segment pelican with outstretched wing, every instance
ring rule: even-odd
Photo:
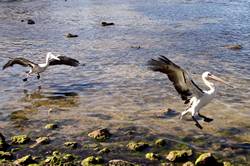
[[[195,124],[198,128],[202,129],[202,127],[199,123],[195,117],[197,113],[199,117],[203,118],[205,122],[211,122],[213,119],[207,117],[199,113],[200,109],[207,105],[214,98],[216,94],[217,90],[214,83],[209,81],[210,80],[214,80],[229,85],[226,82],[210,73],[211,72],[203,72],[202,77],[204,84],[210,89],[206,91],[204,90],[203,90],[197,86],[197,85],[191,78],[186,71],[181,68],[177,65],[164,56],[160,56],[157,60],[151,59],[148,63],[150,69],[154,71],[165,73],[173,84],[175,88],[180,95],[182,99],[187,106],[186,110],[181,113],[180,119],[183,119],[182,118],[185,114],[190,113],[192,114],[192,118],[195,122]]]
[[[48,67],[54,65],[65,65],[77,67],[80,63],[75,59],[65,56],[56,56],[54,55],[50,52],[48,52],[46,56],[46,60],[45,63],[39,64],[33,62],[24,58],[18,57],[20,58],[15,58],[10,60],[3,66],[3,70],[16,64],[26,67],[30,67],[30,71],[27,72],[26,78],[23,79],[23,81],[27,81],[31,74],[37,74],[37,79],[41,78],[40,77],[40,73],[44,72],[47,68]]]

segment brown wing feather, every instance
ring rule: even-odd
[[[64,56],[58,56],[57,58],[61,59],[59,60],[57,60],[53,59],[49,61],[49,65],[67,65],[76,67],[77,66],[80,64],[78,60],[68,57]]]
[[[188,77],[188,74],[181,68],[177,65],[172,62],[167,58],[163,56],[162,56],[158,58],[158,60],[151,59],[148,63],[149,67],[151,70],[161,72],[167,74],[169,79],[173,84],[178,93],[181,95],[182,100],[183,100],[187,101],[188,99],[192,94],[192,87],[190,87],[190,81]],[[195,85],[197,86],[196,83]]]
[[[8,67],[10,67],[16,64],[23,65],[21,66],[27,67],[28,67],[28,66],[33,68],[36,64],[24,58],[15,58],[10,60],[3,66],[3,70]]]

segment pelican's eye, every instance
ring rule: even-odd
[[[208,76],[212,76],[212,74],[210,73],[208,73]]]

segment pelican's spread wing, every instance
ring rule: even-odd
[[[25,67],[29,67],[28,66],[32,68],[36,66],[36,64],[24,58],[15,58],[10,60],[3,66],[3,70],[8,67],[10,67],[16,64],[17,64],[21,65]]]
[[[49,63],[50,67],[52,65],[67,65],[76,67],[77,66],[80,64],[79,61],[78,61],[75,59],[69,57],[63,56],[58,56],[57,58],[61,59],[59,60],[53,59],[49,61]]]
[[[182,100],[183,100],[187,101],[185,103],[189,100],[189,97],[193,95],[200,96],[204,93],[203,92],[194,82],[188,75],[186,71],[181,68],[177,65],[172,62],[167,58],[163,56],[162,56],[158,58],[158,60],[151,59],[148,63],[151,70],[161,72],[167,74],[169,79],[173,84],[178,93],[181,95]]]

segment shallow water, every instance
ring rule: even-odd
[[[39,126],[45,122],[55,120],[65,124],[58,132],[69,136],[100,127],[106,127],[116,130],[130,126],[142,127],[155,137],[162,136],[170,136],[177,140],[188,137],[187,142],[204,150],[210,150],[209,144],[220,142],[238,144],[250,141],[250,111],[250,69],[249,64],[250,42],[250,3],[246,0],[233,1],[227,0],[188,0],[126,1],[110,0],[106,1],[96,0],[79,0],[57,1],[43,0],[35,2],[30,0],[8,1],[0,1],[0,67],[8,61],[8,57],[22,56],[42,63],[47,52],[49,51],[78,59],[83,65],[75,68],[60,66],[51,68],[41,75],[41,80],[37,81],[35,77],[24,83],[22,81],[24,69],[18,66],[2,71],[0,77],[0,129],[7,135],[40,131],[33,126]],[[160,55],[165,55],[190,72],[197,83],[203,87],[200,75],[205,71],[209,71],[228,81],[234,88],[218,85],[219,93],[214,101],[201,111],[202,113],[214,118],[213,122],[208,124],[201,122],[204,128],[202,131],[196,128],[189,116],[184,120],[180,121],[177,114],[166,114],[168,108],[181,112],[185,108],[169,81],[163,74],[150,72],[147,68],[146,63],[149,59],[158,57]],[[229,44],[241,44],[243,49],[235,51],[222,47]],[[238,159],[236,155],[230,158],[234,161],[244,163],[249,157],[249,147],[244,159]],[[195,142],[196,136],[204,137],[206,146],[200,146]],[[99,24],[103,21],[114,22],[116,26],[103,27]],[[30,25],[20,20],[33,18],[37,24]],[[69,39],[64,36],[69,32],[80,36],[76,38]],[[21,112],[22,117],[12,116]]]

